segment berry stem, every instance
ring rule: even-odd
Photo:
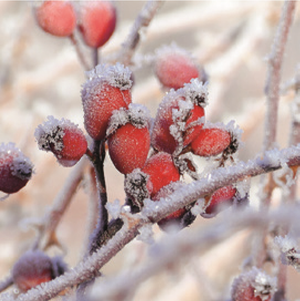
[[[0,292],[4,291],[5,290],[13,284],[13,280],[11,276],[8,276],[7,278],[0,282]]]
[[[99,63],[100,59],[99,61],[99,55],[98,48],[93,48],[92,50],[93,62],[93,66],[96,67]]]
[[[164,1],[162,0],[148,0],[144,6],[141,10],[135,21],[127,38],[123,44],[122,42],[122,47],[117,57],[116,61],[120,62],[127,66],[131,64],[131,60],[136,48],[140,41],[140,33],[143,27],[147,27],[150,23],[153,18]]]
[[[72,34],[69,36],[71,41],[74,46],[78,57],[80,62],[86,71],[91,69],[87,61],[86,60],[81,48],[80,47],[80,46],[74,35],[75,34]]]

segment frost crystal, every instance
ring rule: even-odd
[[[108,202],[106,205],[106,210],[107,208],[108,212],[112,217],[114,219],[118,218],[121,212],[122,207],[121,206],[120,201],[116,199],[113,203]]]
[[[206,201],[202,198],[200,199],[198,199],[193,207],[192,206],[191,213],[195,216],[196,216],[200,214],[201,213],[203,213],[205,202]]]
[[[191,83],[184,84],[184,88],[182,88],[184,92],[186,100],[188,100],[192,102],[196,105],[204,107],[207,105],[208,91],[207,86],[208,88],[208,83],[203,84],[203,82],[200,82],[198,78],[194,79],[191,79]]]
[[[28,180],[31,178],[33,171],[33,165],[29,158],[24,155],[21,151],[21,150],[16,147],[14,143],[10,143],[6,144],[2,143],[0,145],[0,170],[2,165],[5,166],[3,165],[9,164],[9,168],[11,171],[12,175],[17,177],[22,180]],[[0,173],[1,175],[1,170]]]
[[[140,230],[139,228],[139,233],[141,233],[137,236],[137,240],[143,241],[144,242],[148,244],[153,244],[154,242],[153,234],[154,234],[152,227],[152,224],[145,224]]]
[[[132,86],[132,81],[131,79],[132,73],[129,68],[117,62],[116,65],[112,65],[100,64],[96,66],[93,70],[86,72],[87,81],[83,88],[87,90],[92,87],[90,82],[95,83],[103,80],[112,86],[120,89],[121,90],[129,90]]]

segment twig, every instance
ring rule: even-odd
[[[71,34],[70,37],[70,39],[72,43],[73,44],[75,49],[80,62],[86,71],[91,69],[81,49],[79,44],[74,35],[75,34]]]
[[[150,23],[157,11],[164,1],[162,0],[148,0],[145,5],[142,9],[137,17],[131,30],[127,38],[123,44],[119,54],[118,53],[116,61],[121,62],[125,65],[130,65],[132,57],[137,46],[140,41],[140,36],[142,28],[149,26]]]
[[[281,168],[285,164],[292,166],[298,166],[300,163],[300,146],[294,147],[281,150],[273,150],[266,152],[262,157],[246,162],[240,162],[234,166],[216,169],[209,175],[197,181],[185,185],[169,196],[168,200],[162,199],[156,202],[147,199],[141,213],[133,215],[123,212],[122,217],[124,221],[124,226],[104,245],[97,251],[87,257],[69,272],[43,285],[43,287],[38,287],[29,291],[25,294],[20,295],[16,301],[42,301],[51,299],[67,287],[73,286],[88,281],[93,278],[96,272],[101,268],[127,244],[137,235],[140,228],[150,222],[155,223],[180,208],[184,207],[198,199],[210,194],[219,188],[242,180],[247,177],[252,177],[273,171]],[[256,215],[260,217],[256,220],[246,225],[266,226],[268,222],[276,220],[281,223],[294,221],[296,225],[299,220],[296,210],[289,212],[293,216],[284,214],[283,209],[274,217],[262,211]],[[236,225],[245,225],[247,219],[241,218]],[[224,222],[223,220],[220,227],[224,230]],[[228,225],[233,222],[227,219]],[[10,301],[9,296],[6,301]],[[296,213],[297,219],[294,217]]]
[[[9,276],[7,278],[0,282],[0,293],[5,290],[9,287],[14,283],[12,278],[13,277]]]
[[[83,172],[88,162],[84,157],[74,168],[66,181],[66,183],[55,199],[51,211],[47,215],[46,223],[42,226],[38,236],[32,248],[35,249],[40,247],[41,241],[43,237],[46,237],[44,248],[48,247],[52,244],[57,242],[55,234],[55,231],[60,221],[68,207],[83,177]]]

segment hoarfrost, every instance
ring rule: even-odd
[[[114,200],[111,204],[109,201],[106,205],[106,208],[113,219],[114,219],[118,218],[121,212],[122,207],[121,206],[120,201],[118,199]]]
[[[184,84],[183,90],[185,95],[186,100],[188,100],[199,106],[204,107],[208,104],[208,83],[207,81],[204,85],[202,81],[201,83],[198,78],[194,79],[191,79],[190,83],[188,83]]]
[[[200,200],[199,198],[191,209],[191,213],[195,216],[199,215],[199,214],[203,213],[205,204],[205,201],[202,197]]]
[[[155,242],[153,237],[154,233],[152,228],[152,224],[148,223],[139,229],[139,233],[141,233],[137,236],[137,240],[139,240],[151,245],[152,244]]]

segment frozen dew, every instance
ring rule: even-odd
[[[154,239],[153,237],[154,233],[152,228],[152,224],[148,223],[139,229],[139,233],[141,233],[137,236],[137,240],[139,240],[147,244],[151,244],[150,245],[154,243]]]
[[[121,212],[122,208],[119,200],[117,199],[115,200],[111,203],[109,201],[106,205],[106,208],[113,219],[114,219],[118,218]]]
[[[126,109],[122,107],[118,110],[115,110],[112,112],[112,116],[110,118],[108,127],[106,132],[107,136],[108,136],[114,133],[120,126],[125,125],[129,121],[128,117],[128,113]]]
[[[129,103],[128,116],[129,120],[131,124],[138,128],[150,127],[150,121],[151,117],[150,116],[150,112],[146,106],[139,104],[135,104],[131,103],[130,105]]]
[[[194,79],[191,79],[190,83],[186,83],[182,89],[183,89],[185,96],[186,100],[188,100],[199,106],[204,107],[208,104],[208,82],[207,82],[203,84],[203,82],[200,82],[198,78]]]

